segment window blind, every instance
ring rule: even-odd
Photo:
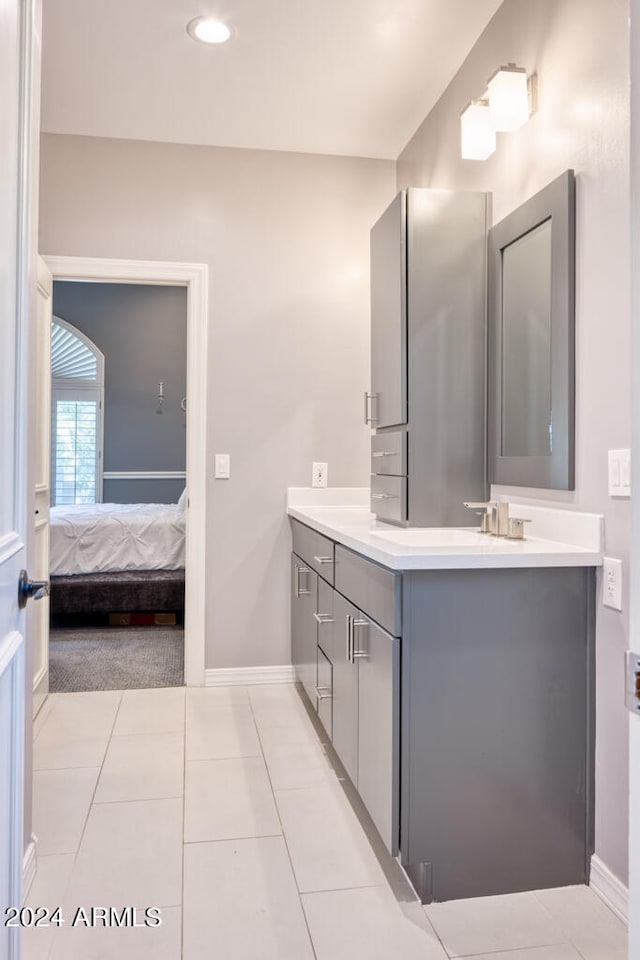
[[[54,453],[53,502],[60,505],[96,503],[96,480],[98,469],[98,401],[91,399],[59,399],[55,399],[53,423],[52,453]]]

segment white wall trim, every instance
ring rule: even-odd
[[[282,683],[295,683],[295,673],[293,665],[278,665],[273,666],[207,669],[205,673],[205,686],[209,687],[233,685],[244,685]]]
[[[29,893],[30,888],[36,875],[37,869],[37,837],[32,833],[24,854],[23,861],[22,894],[23,905]]]
[[[206,607],[206,546],[207,514],[206,491],[207,449],[207,414],[208,408],[206,366],[208,350],[208,267],[202,264],[75,257],[43,256],[55,280],[71,280],[187,286],[187,453],[186,458],[189,500],[186,516],[185,612],[185,683],[190,686],[202,686],[205,681]]]
[[[597,855],[593,855],[591,859],[590,887],[603,901],[623,922],[628,923],[629,905],[629,890],[622,882],[606,865]]]
[[[169,480],[186,479],[186,471],[105,471],[103,474],[103,480]]]

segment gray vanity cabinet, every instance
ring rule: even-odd
[[[333,671],[333,746],[354,785],[358,784],[358,662],[351,661],[352,624],[358,617],[358,611],[356,607],[335,591],[334,600],[334,648]]]
[[[317,709],[318,717],[329,737],[332,738],[332,724],[333,718],[332,701],[333,697],[332,693],[333,687],[333,667],[331,662],[318,645],[317,652]]]
[[[385,844],[394,856],[398,851],[399,739],[400,627],[400,576],[323,537],[300,523],[292,521],[294,548],[303,555],[292,555],[292,658],[297,678],[301,683],[351,781],[358,791]],[[336,583],[337,590],[322,576],[328,574]],[[318,574],[311,565],[318,565]]]
[[[589,567],[390,570],[292,520],[294,552],[292,567],[292,654],[298,677],[388,850],[397,855],[423,902],[492,895],[588,882],[593,843],[594,737],[594,569]]]
[[[317,611],[315,615],[317,626],[317,662],[318,666],[317,703],[318,717],[329,737],[333,737],[333,701],[335,648],[334,631],[335,618],[334,613],[334,602],[335,590],[319,576],[318,581],[318,594]]]
[[[355,626],[354,644],[358,667],[358,772],[357,789],[388,850],[393,856],[398,853],[399,755],[399,725],[400,641],[359,613],[359,622]]]
[[[367,395],[365,419],[377,432],[372,443],[371,509],[382,521],[417,526],[452,526],[469,524],[463,501],[485,500],[486,239],[489,195],[481,193],[413,188],[399,193],[371,230],[371,395]]]
[[[399,727],[398,713],[399,693],[399,639],[391,636],[364,613],[336,592],[334,598],[333,725],[333,745],[389,851],[395,856],[398,847]]]
[[[406,306],[406,192],[401,192],[395,198],[380,219],[371,233],[371,394],[365,398],[366,418],[375,428],[383,428],[407,423],[407,329]]]
[[[317,635],[315,614],[317,610],[318,586],[318,575],[300,558],[293,553],[291,563],[292,584],[291,595],[291,638],[292,660],[298,680],[302,683],[307,694],[315,706],[316,700],[317,668]]]
[[[554,568],[406,571],[403,580],[401,860],[422,899],[426,902],[501,894],[588,882],[593,842],[594,659],[594,570],[589,568]]]

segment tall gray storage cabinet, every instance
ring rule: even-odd
[[[382,521],[415,526],[452,526],[470,523],[463,501],[486,499],[485,438],[486,330],[486,240],[489,212],[489,194],[412,188],[400,192],[371,230],[371,392],[365,396],[365,420],[377,431],[372,438],[371,475],[371,509]]]

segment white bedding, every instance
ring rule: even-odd
[[[178,504],[115,504],[101,503],[92,505],[58,506],[51,508],[50,539],[50,574],[61,575],[138,570],[170,570],[184,567],[185,513]]]

